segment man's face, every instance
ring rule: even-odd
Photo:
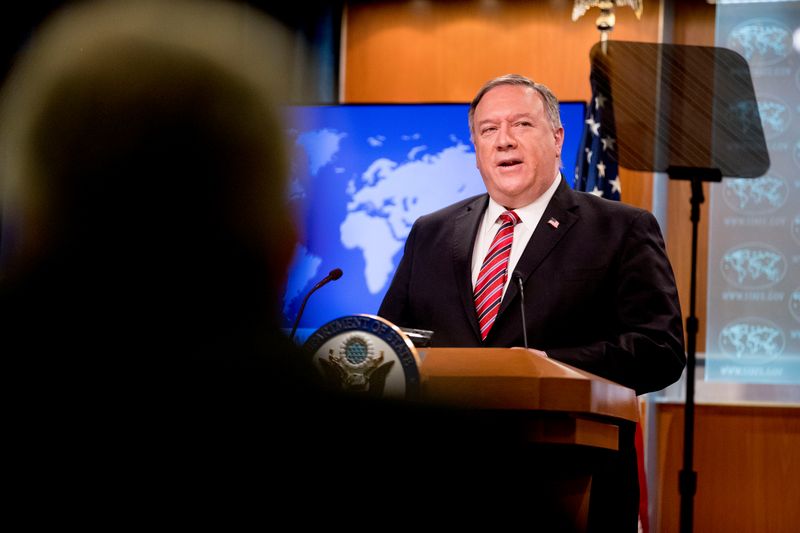
[[[489,195],[497,202],[507,208],[518,208],[531,203],[544,193],[552,183],[558,169],[560,152],[563,142],[563,128],[554,129],[547,117],[542,97],[532,88],[513,85],[499,85],[485,94],[475,109],[473,134],[476,152],[476,162]]]

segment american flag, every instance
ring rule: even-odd
[[[587,110],[584,131],[576,163],[574,188],[580,191],[585,191],[607,199],[621,200],[621,184],[619,180],[617,147],[612,103],[606,79],[593,69],[591,76],[592,97]]]
[[[590,78],[592,93],[592,98],[587,109],[584,131],[576,163],[574,189],[589,192],[597,196],[616,201],[621,200],[621,184],[619,180],[616,135],[612,103],[607,79],[593,68]],[[644,461],[644,448],[641,423],[637,423],[635,441],[640,492],[639,513],[639,532],[645,533],[649,531],[648,493]]]

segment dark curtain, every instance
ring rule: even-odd
[[[250,0],[249,4],[279,20],[295,33],[297,45],[296,50],[298,59],[293,74],[295,78],[292,82],[298,89],[295,103],[314,104],[330,104],[337,103],[339,98],[339,59],[342,16],[344,5],[344,1],[324,2],[317,1],[307,2],[278,2],[262,0]],[[304,48],[310,59],[310,65],[304,66],[300,61],[300,52]]]
[[[338,85],[340,34],[344,2],[299,1],[279,2],[264,0],[241,0],[237,3],[247,4],[281,22],[294,32],[296,39],[295,55],[297,59],[291,82],[298,90],[293,92],[296,103],[325,104],[338,102]],[[59,8],[68,8],[73,1],[37,0],[33,2],[19,4],[0,18],[0,71],[4,81],[18,52],[22,50],[38,26],[51,14]],[[300,61],[304,49],[311,62]]]

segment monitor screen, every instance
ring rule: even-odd
[[[346,315],[362,313],[376,314],[402,255],[404,244],[413,223],[418,217],[486,191],[477,168],[467,122],[468,104],[371,104],[363,105],[301,106],[288,108],[289,137],[295,148],[291,171],[290,200],[301,234],[290,269],[283,304],[284,328],[291,328],[307,292],[334,268],[341,268],[344,276],[322,288],[309,299],[298,329],[298,338],[303,338],[328,321]],[[562,102],[560,108],[565,135],[562,157],[564,177],[571,183],[584,122],[585,104],[581,102]]]

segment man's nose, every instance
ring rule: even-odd
[[[496,138],[496,148],[502,150],[516,147],[517,142],[509,125],[507,124],[502,124],[499,128],[498,134]]]

